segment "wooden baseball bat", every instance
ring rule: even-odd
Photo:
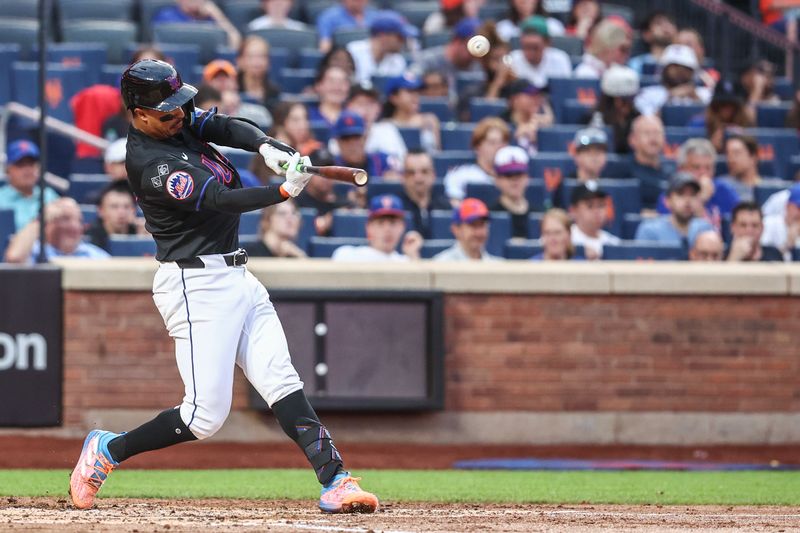
[[[327,179],[349,183],[361,187],[366,186],[368,182],[368,175],[365,170],[351,167],[337,166],[310,166],[298,164],[297,171],[320,176]],[[284,168],[288,168],[288,164],[284,164]]]

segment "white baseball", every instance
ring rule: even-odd
[[[319,376],[325,376],[328,372],[328,365],[322,362],[315,365],[315,373]]]
[[[490,48],[490,44],[488,40],[485,36],[481,35],[476,35],[469,39],[467,44],[468,50],[473,57],[483,57],[489,52]]]

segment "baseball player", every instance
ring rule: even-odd
[[[326,427],[319,420],[303,391],[303,384],[291,362],[282,326],[264,286],[246,269],[247,253],[237,245],[240,214],[297,197],[311,177],[295,170],[298,163],[311,164],[292,148],[269,137],[248,121],[194,108],[195,88],[183,82],[174,67],[159,60],[142,60],[131,65],[123,74],[121,84],[123,100],[133,119],[128,135],[126,163],[128,179],[146,219],[146,227],[157,243],[156,259],[161,263],[153,281],[153,299],[175,344],[177,365],[186,390],[181,405],[164,411],[150,421],[124,434],[94,429],[88,435],[70,481],[70,495],[76,508],[89,509],[108,474],[121,462],[134,455],[188,441],[208,438],[220,429],[231,408],[234,364],[238,364],[271,408],[283,430],[302,448],[322,485],[319,507],[324,512],[375,512],[379,499],[362,489],[347,471]],[[280,186],[243,188],[237,170],[208,142],[259,152],[272,170],[286,179]]]

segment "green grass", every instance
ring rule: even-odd
[[[363,477],[362,486],[387,501],[482,502],[528,503],[694,504],[767,505],[800,505],[800,472],[549,472],[364,470],[357,473]],[[101,494],[105,497],[180,498],[314,499],[318,497],[318,484],[310,471],[298,469],[247,469],[243,470],[120,470],[111,475]],[[68,474],[67,470],[0,470],[0,496],[64,496],[67,490]]]

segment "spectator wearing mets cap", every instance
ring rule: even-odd
[[[659,60],[661,84],[643,88],[635,99],[634,104],[643,115],[657,115],[665,104],[709,104],[712,94],[708,87],[696,87],[695,79],[699,68],[699,64],[695,53],[689,46],[678,44],[672,44],[667,46]]]
[[[18,140],[8,145],[6,153],[7,173],[8,183],[0,188],[0,209],[10,209],[14,211],[15,225],[17,232],[37,218],[39,210],[39,201],[40,189],[37,184],[40,172],[40,153],[37,145],[29,140]],[[59,198],[59,195],[52,189],[45,186],[45,205]]]
[[[468,40],[476,34],[480,26],[480,21],[476,18],[464,18],[454,26],[451,40],[447,44],[422,50],[411,67],[411,69],[417,76],[421,77],[427,72],[437,71],[443,74],[448,81],[450,95],[453,100],[457,96],[456,87],[456,78],[459,73],[468,72],[481,72],[482,68],[479,62],[470,53],[467,47]]]
[[[435,255],[432,260],[441,261],[465,261],[470,260],[487,261],[499,260],[503,258],[492,256],[486,251],[485,246],[489,236],[490,213],[487,207],[481,200],[474,198],[466,198],[454,209],[451,227],[452,232],[456,238],[456,243],[451,247]]]
[[[381,152],[375,152],[367,153],[366,148],[365,123],[362,117],[350,111],[343,111],[334,126],[332,133],[338,144],[339,153],[335,158],[335,164],[364,169],[371,178],[376,177],[391,181],[399,181],[401,177],[398,171],[400,165],[386,154]]]
[[[520,26],[522,34],[520,38],[520,49],[510,53],[512,68],[517,77],[526,79],[538,87],[547,87],[549,78],[572,78],[572,63],[567,53],[563,51],[550,46],[550,37],[546,18],[535,15],[524,20]]]
[[[534,206],[531,205],[526,196],[526,190],[530,181],[528,165],[529,159],[527,152],[518,146],[505,146],[497,151],[494,160],[494,166],[496,174],[495,184],[500,193],[498,200],[489,208],[493,212],[506,212],[510,214],[512,225],[512,237],[525,239],[530,238],[528,231],[528,214],[535,212]]]
[[[419,258],[420,251],[423,241],[421,235],[415,231],[410,231],[406,233],[405,212],[400,198],[392,194],[374,196],[370,201],[368,218],[366,224],[367,245],[357,246],[345,245],[336,249],[331,257],[335,261],[362,262],[403,262]],[[402,254],[396,251],[402,240]]]
[[[369,83],[373,76],[381,76],[385,77],[401,75],[406,68],[407,63],[402,53],[406,45],[406,40],[417,36],[418,32],[401,15],[393,11],[387,10],[378,13],[369,25],[370,36],[366,39],[353,41],[346,45],[347,50],[353,58],[355,66],[355,81],[359,83]]]

